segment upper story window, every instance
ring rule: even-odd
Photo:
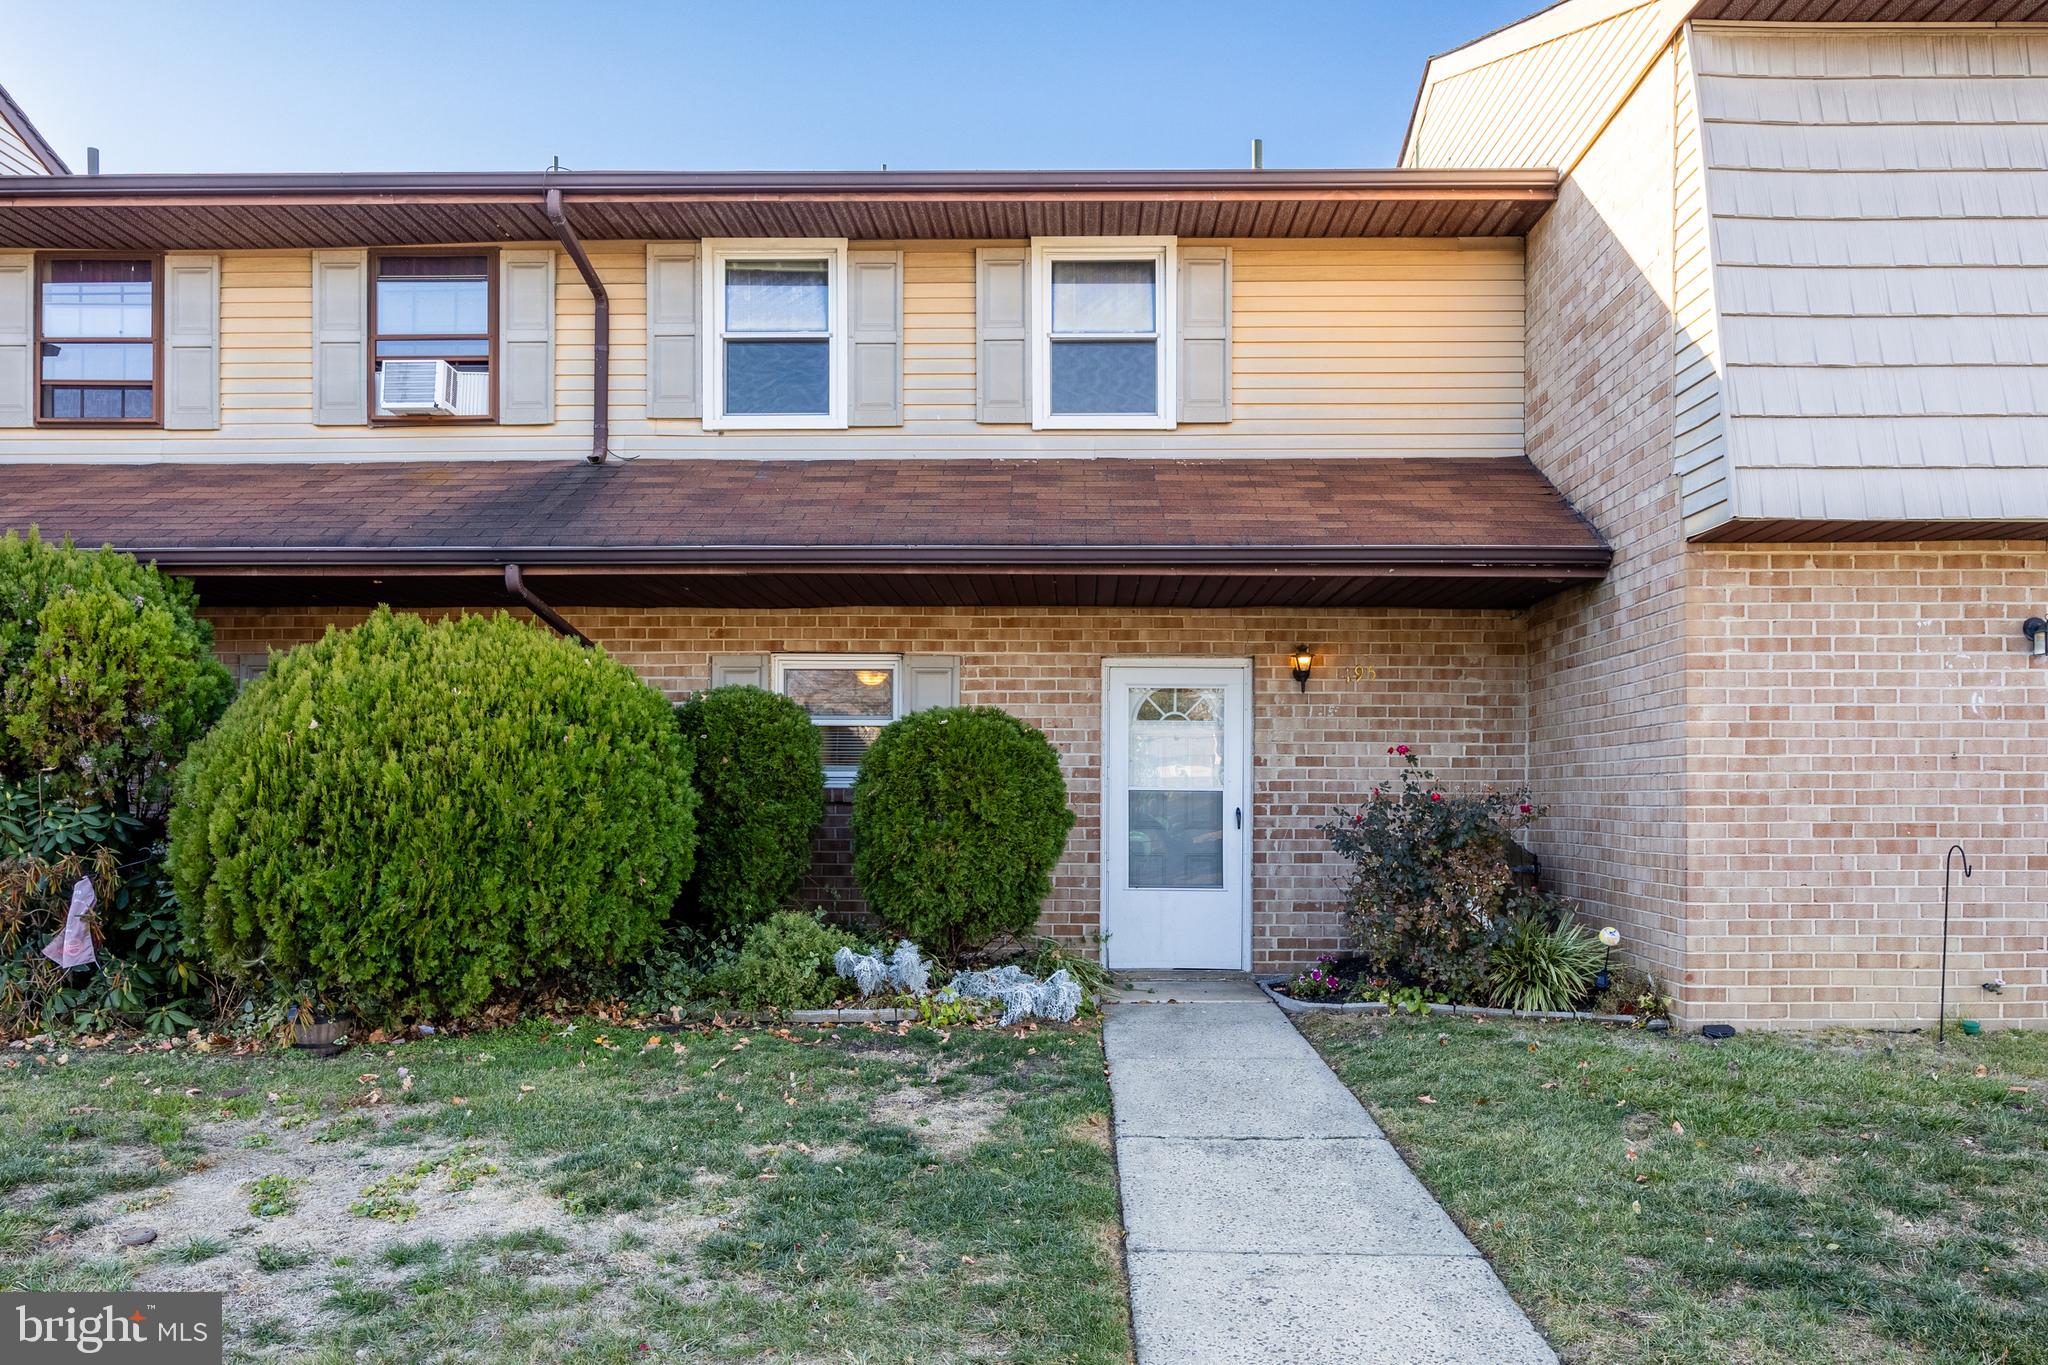
[[[708,242],[704,244],[712,342],[706,347],[705,424],[712,428],[842,428],[846,426],[846,245],[839,239]]]
[[[160,309],[156,260],[56,257],[43,262],[38,295],[38,421],[48,423],[155,425],[158,420]]]
[[[374,419],[381,421],[434,420],[489,420],[495,416],[492,371],[496,339],[495,254],[487,252],[393,252],[373,254],[373,282],[369,303]],[[422,412],[414,401],[399,413],[385,407],[384,365],[392,360],[444,363],[452,372],[450,387],[438,409]],[[434,392],[435,372],[413,366],[406,391],[409,399]]]
[[[824,769],[828,783],[840,786],[849,784],[880,729],[903,715],[902,658],[896,655],[823,655],[777,655],[773,661],[772,687],[801,705],[821,731]]]
[[[1037,239],[1033,245],[1035,361],[1032,367],[1034,426],[1041,428],[1124,429],[1169,428],[1174,425],[1174,243],[1172,239]]]

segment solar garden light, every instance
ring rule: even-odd
[[[2022,623],[2022,633],[2030,643],[2032,655],[2036,657],[2048,657],[2048,621],[2038,616],[2029,618]]]
[[[1619,929],[1613,926],[1606,926],[1599,931],[1598,938],[1604,948],[1602,965],[1594,979],[1595,990],[1606,990],[1611,982],[1609,963],[1612,948],[1618,945],[1621,939]]]

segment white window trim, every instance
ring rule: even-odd
[[[1177,424],[1177,308],[1176,239],[1172,237],[1045,237],[1032,239],[1031,367],[1033,428],[1040,430],[1172,430]],[[1156,414],[1056,414],[1051,411],[1052,263],[1056,260],[1152,260],[1157,263],[1156,300],[1157,394],[1160,407]]]
[[[708,430],[831,430],[848,428],[848,375],[847,240],[842,238],[706,239],[701,243],[702,297],[707,303],[707,343],[703,347],[702,391],[705,396],[703,426]],[[828,411],[824,414],[726,414],[725,409],[725,295],[721,274],[728,261],[821,257],[828,261]],[[747,334],[770,337],[775,334]]]
[[[811,654],[781,654],[770,656],[770,690],[786,697],[785,680],[787,672],[793,669],[818,668],[845,669],[888,669],[894,674],[895,686],[891,689],[894,713],[888,716],[811,716],[814,726],[888,725],[905,714],[905,683],[904,656],[900,654],[872,654],[815,653]],[[858,767],[827,764],[824,769],[827,787],[846,787],[852,785]]]

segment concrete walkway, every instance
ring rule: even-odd
[[[1504,1365],[1557,1359],[1481,1256],[1410,1171],[1368,1114],[1279,1010],[1246,979],[1163,977],[1139,981],[1112,1001],[1105,1028],[1139,1365],[1249,1361],[1462,1362]]]

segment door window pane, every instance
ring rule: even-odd
[[[1056,261],[1052,263],[1052,331],[1056,333],[1147,333],[1155,330],[1155,262],[1150,260]]]
[[[727,264],[725,271],[725,331],[730,332],[827,332],[828,326],[829,262],[822,260],[775,260]]]
[[[1129,883],[1132,888],[1215,889],[1223,886],[1223,793],[1219,791],[1134,791],[1129,792]]]
[[[1129,733],[1128,786],[1132,789],[1220,790],[1223,784],[1224,701],[1221,688],[1140,688],[1131,690],[1132,716]]]
[[[783,691],[815,718],[895,718],[895,670],[887,667],[792,667],[783,673]]]
[[[1092,414],[1146,415],[1158,411],[1157,341],[1055,341],[1051,343],[1050,390],[1052,413],[1065,415]]]
[[[726,341],[726,412],[743,415],[823,415],[829,412],[829,342],[825,340],[732,340]]]
[[[1130,709],[1127,768],[1129,885],[1134,888],[1217,888],[1223,885],[1224,692],[1218,688],[1132,688],[1127,695]]]

